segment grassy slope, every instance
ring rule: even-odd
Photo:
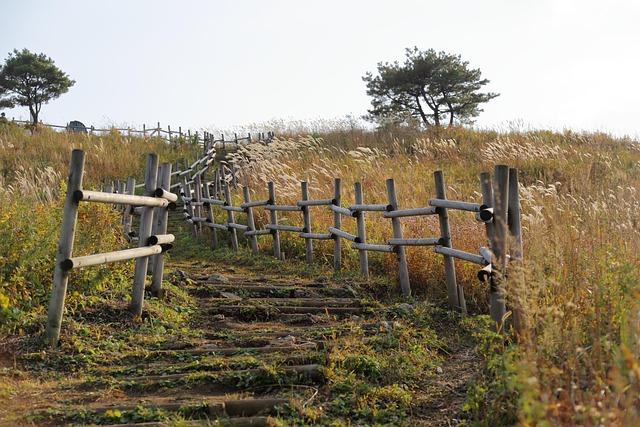
[[[243,180],[256,189],[255,199],[263,197],[265,180],[275,180],[281,203],[297,200],[300,179],[309,179],[312,197],[328,197],[333,176],[341,176],[346,193],[343,200],[352,200],[351,184],[362,178],[367,202],[384,202],[384,177],[395,177],[401,206],[421,206],[433,193],[431,172],[437,168],[444,169],[450,198],[478,201],[477,174],[501,162],[521,169],[523,217],[527,279],[525,284],[512,283],[510,291],[528,311],[529,333],[518,347],[485,336],[480,348],[489,360],[483,377],[471,391],[467,408],[479,424],[496,425],[487,413],[504,422],[516,416],[524,423],[547,422],[629,424],[638,418],[638,324],[635,317],[640,279],[638,225],[640,152],[635,143],[598,134],[585,135],[538,132],[501,134],[453,129],[440,134],[338,132],[322,135],[323,141],[312,138],[284,138],[265,151],[253,146],[247,155],[256,160]],[[5,191],[0,193],[3,203],[0,226],[3,237],[19,233],[20,239],[0,242],[0,304],[8,345],[32,349],[35,344],[19,335],[37,336],[48,291],[59,213],[47,215],[66,167],[68,142],[90,146],[100,167],[88,166],[89,182],[124,176],[141,169],[142,155],[149,147],[132,139],[125,150],[114,150],[119,137],[104,138],[105,149],[88,141],[45,133],[32,137],[13,130],[0,132],[0,145]],[[70,319],[77,313],[79,324],[70,321],[65,332],[74,344],[64,351],[78,354],[77,347],[86,345],[82,338],[83,313],[98,309],[107,302],[126,298],[130,265],[84,271],[71,282]],[[426,251],[409,250],[413,286],[419,299],[427,298],[440,304],[443,298],[441,260]],[[112,212],[99,209],[80,219],[85,226],[91,221],[94,229],[78,238],[88,253],[123,243],[112,230],[118,220]],[[482,231],[468,216],[454,215],[452,221],[454,246],[472,251],[483,243]],[[458,264],[458,273],[474,312],[486,311],[486,290],[473,279],[474,269]],[[427,236],[436,234],[437,224],[427,219],[405,222],[405,235]],[[371,241],[388,238],[389,226],[373,214],[368,221]],[[393,269],[393,260],[382,255],[372,257],[373,270],[380,274]],[[292,239],[283,242],[288,258],[300,257],[303,249],[301,243]],[[325,212],[313,210],[313,228],[325,229],[332,219]],[[42,168],[21,173],[21,168],[33,164],[52,167],[57,173],[44,174]],[[330,247],[319,245],[317,258],[328,259]],[[37,225],[18,213],[35,209]],[[344,250],[348,266],[357,264],[353,252]],[[25,198],[16,198],[17,190],[6,191],[7,185],[17,185]],[[27,199],[40,200],[33,208],[26,205]],[[15,145],[25,149],[16,156]],[[377,295],[393,293],[373,289]],[[44,185],[29,186],[35,179]]]

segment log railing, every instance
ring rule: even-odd
[[[313,263],[313,240],[334,240],[333,266],[337,270],[341,270],[342,240],[348,240],[351,248],[358,251],[360,271],[364,278],[369,279],[368,252],[381,252],[393,254],[398,260],[398,279],[402,294],[406,297],[411,296],[411,289],[405,247],[430,246],[435,253],[443,256],[448,302],[451,307],[466,313],[466,304],[463,287],[456,280],[455,259],[479,265],[478,279],[489,284],[491,317],[501,327],[506,311],[503,283],[510,257],[507,253],[507,242],[511,235],[519,243],[514,258],[522,259],[522,239],[520,227],[517,170],[503,165],[495,166],[493,185],[489,173],[480,174],[480,181],[483,199],[481,204],[447,199],[443,171],[434,172],[436,197],[428,200],[426,206],[403,208],[398,207],[394,179],[386,180],[388,200],[386,204],[365,204],[362,185],[358,181],[354,185],[354,204],[342,205],[342,184],[340,179],[335,179],[332,198],[310,198],[307,182],[301,182],[301,197],[294,205],[276,204],[276,189],[273,182],[267,183],[268,200],[250,201],[250,190],[246,185],[242,189],[244,202],[237,206],[232,205],[231,189],[235,181],[224,179],[228,172],[222,164],[213,174],[215,181],[207,182],[198,178],[195,189],[191,189],[192,180],[184,178],[181,192],[186,218],[197,236],[200,223],[211,230],[211,246],[218,249],[221,241],[217,232],[228,231],[232,249],[239,249],[238,234],[246,237],[253,253],[258,253],[257,239],[261,236],[271,236],[274,257],[283,259],[280,244],[280,232],[290,233],[305,241],[305,257],[308,263]],[[448,214],[451,209],[473,213],[475,220],[484,225],[488,247],[480,247],[477,254],[453,248]],[[435,214],[439,219],[440,235],[406,238],[402,232],[402,219]],[[391,220],[392,237],[385,242],[368,242],[366,232],[366,216],[370,212]],[[328,208],[334,216],[334,224],[323,231],[312,228],[312,208]],[[277,212],[300,212],[302,225],[281,224]],[[269,214],[269,221],[262,230],[256,228],[253,209],[265,209]],[[343,217],[356,218],[356,235],[344,230],[342,226]],[[215,222],[215,209],[226,211],[227,220],[222,225]],[[206,217],[194,217],[192,213],[198,206],[207,206]],[[239,222],[235,214],[241,214],[247,221]],[[514,307],[514,326],[519,314]]]

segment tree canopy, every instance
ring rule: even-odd
[[[422,52],[416,47],[412,49],[406,49],[406,59],[404,63],[378,63],[376,76],[368,72],[363,78],[366,83],[368,95],[372,97],[372,108],[368,111],[371,119],[382,121],[408,122],[417,119],[427,126],[439,126],[444,123],[469,123],[483,111],[479,105],[500,95],[490,92],[482,93],[480,89],[490,81],[482,78],[480,69],[470,69],[468,62],[462,60],[460,55],[453,55],[431,49]]]
[[[9,55],[5,62],[0,68],[0,108],[12,108],[16,106],[25,106],[29,108],[32,122],[36,125],[42,105],[66,92],[75,82],[65,73],[57,67],[52,59],[43,54],[35,54],[26,49],[20,51],[15,50]]]

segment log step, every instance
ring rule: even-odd
[[[334,314],[338,315],[355,314],[360,314],[369,310],[362,307],[340,307],[296,306],[270,306],[266,307],[262,306],[240,305],[219,305],[211,309],[211,313],[219,313],[232,315],[239,314],[247,315],[254,311],[258,315],[263,314],[276,316],[281,313],[284,314]]]
[[[282,285],[265,285],[243,284],[224,284],[218,283],[200,282],[201,285],[206,286],[206,289],[210,289],[219,291],[251,293],[268,296],[279,296],[293,298],[296,293],[303,293],[327,296],[330,297],[353,297],[355,294],[347,289],[337,288],[328,288],[310,287],[298,286],[294,287]]]
[[[240,418],[232,418],[221,420],[199,420],[181,421],[179,425],[187,427],[198,427],[202,426],[211,427],[221,426],[228,427],[267,427],[273,424],[270,417],[242,417]],[[138,423],[116,424],[105,425],[105,427],[127,427],[131,426],[144,427],[168,427],[176,425],[176,421],[161,421],[157,422],[146,422]]]
[[[320,369],[320,365],[316,364],[312,364],[308,365],[281,366],[278,370],[284,374],[299,374],[313,380],[321,380],[323,376]],[[158,375],[153,375],[122,378],[120,381],[134,383],[132,382],[140,383],[155,382],[174,381],[194,376],[194,373],[178,373],[180,374]],[[261,368],[253,368],[249,369],[237,370],[223,372],[230,376],[246,374],[248,375],[255,374],[259,374],[265,370]]]
[[[261,414],[268,414],[272,413],[275,407],[282,406],[289,403],[289,399],[275,398],[257,398],[253,399],[216,400],[184,402],[159,403],[147,402],[142,405],[146,408],[151,409],[160,409],[169,412],[175,412],[187,410],[201,410],[210,417],[249,417]],[[103,413],[107,411],[116,409],[122,412],[129,411],[134,411],[141,406],[139,405],[124,406],[120,405],[104,405],[104,406],[86,408],[95,413]]]
[[[325,307],[329,308],[336,307],[352,307],[354,308],[361,307],[360,301],[355,299],[347,298],[243,298],[236,301],[244,305],[255,305],[273,307],[293,306],[312,307]],[[224,298],[211,298],[207,300],[214,303],[224,303],[220,305],[231,305],[230,302],[234,302],[234,299]]]

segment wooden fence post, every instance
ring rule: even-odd
[[[357,235],[360,243],[365,244],[366,242],[366,235],[365,212],[363,211],[356,212],[357,230]],[[369,280],[368,257],[367,251],[359,248],[359,257],[360,271],[365,280]],[[363,192],[361,183],[357,181],[354,185],[355,199],[355,204],[364,204]]]
[[[148,265],[149,257],[136,258],[135,264],[134,279],[132,294],[132,299],[130,307],[130,311],[136,316],[141,316],[143,307],[146,275]],[[157,174],[158,156],[155,154],[148,154],[145,169],[144,195],[152,198],[157,187]],[[140,224],[138,236],[139,240],[138,247],[142,247],[147,246],[147,240],[149,237],[152,229],[154,209],[153,207],[144,207],[140,219]]]
[[[254,218],[253,211],[251,207],[246,207],[245,211],[247,218],[248,231],[254,231],[256,230]],[[250,246],[253,254],[256,255],[258,254],[258,247],[257,236],[253,233],[249,238]],[[247,203],[251,202],[250,192],[248,186],[243,186],[243,193],[245,202]]]
[[[448,301],[451,307],[458,308],[462,308],[461,302],[464,301],[464,297],[460,298],[459,292],[462,288],[457,286],[455,269],[454,258],[448,255],[443,255],[443,259],[447,286]],[[447,209],[439,207],[436,210],[438,214],[442,243],[440,245],[451,249],[451,237]],[[436,195],[438,199],[446,200],[446,188],[442,171],[435,171],[434,176]]]
[[[67,189],[64,206],[61,230],[55,262],[52,294],[49,302],[46,335],[47,343],[52,347],[56,347],[59,341],[61,325],[69,273],[61,268],[61,262],[71,257],[73,249],[78,207],[79,202],[74,199],[74,193],[82,188],[82,182],[84,167],[84,154],[82,150],[75,149],[72,152],[67,183]]]
[[[523,248],[520,215],[519,183],[518,178],[518,170],[514,168],[509,168],[509,179],[508,214],[507,216],[509,232],[513,238],[513,242],[510,251],[509,269],[513,270],[510,274],[510,282],[515,283],[521,289],[525,289],[525,276],[523,270]],[[526,317],[520,299],[516,297],[511,299],[513,314],[513,324],[516,334],[520,335],[526,331]]]
[[[133,206],[129,205],[125,205],[123,217],[123,230],[125,235],[128,239],[132,237],[132,229],[133,215],[132,217]],[[135,195],[135,187],[136,183],[135,178],[131,177],[127,178],[126,190],[126,194],[131,195]]]
[[[161,221],[161,209],[155,207],[154,213],[151,231],[149,235],[154,235],[158,234],[157,231]],[[153,256],[149,258],[147,269],[147,275],[153,275],[155,264],[157,257]],[[157,169],[156,176],[157,188],[162,186],[161,176],[161,172],[162,164]],[[168,188],[167,191],[171,191]]]
[[[276,259],[282,259],[281,253],[280,242],[280,236],[278,230],[270,230],[273,237],[273,254]],[[268,195],[270,204],[275,205],[276,203],[276,197],[274,183],[272,182],[268,182]],[[270,221],[271,225],[278,225],[278,215],[276,210],[270,210]]]
[[[304,233],[311,233],[311,225],[310,206],[302,206],[303,219]],[[306,260],[310,265],[313,261],[313,243],[311,238],[305,238],[305,246]],[[303,201],[309,200],[308,185],[307,181],[301,181],[301,193]]]
[[[152,294],[156,296],[162,296],[162,285],[164,265],[164,254],[161,253],[154,256],[151,290]],[[170,191],[171,183],[171,175],[172,167],[171,163],[165,163],[161,165],[158,175],[158,187],[163,189],[168,192]],[[168,213],[168,207],[163,208],[156,208],[155,213],[158,219],[155,235],[163,235],[167,233]]]
[[[217,249],[219,245],[218,240],[217,231],[214,227],[210,228],[211,236],[211,245],[213,249]],[[213,224],[215,224],[215,213],[213,204],[209,204],[208,209],[208,220]],[[204,198],[208,199],[212,198],[210,192],[209,186],[206,182],[203,189],[204,191]]]
[[[506,311],[504,288],[504,283],[507,261],[506,257],[507,243],[507,217],[509,201],[508,202],[509,172],[508,167],[504,165],[495,165],[493,187],[494,199],[494,213],[493,218],[494,226],[492,242],[492,252],[496,259],[495,267],[498,273],[494,278],[490,292],[490,312],[492,319],[496,322],[497,330],[502,330],[503,326],[503,321]]]
[[[403,296],[407,298],[411,296],[411,293],[409,276],[405,250],[404,246],[400,245],[395,247],[395,250],[397,257],[399,269],[399,280]],[[396,193],[393,179],[387,179],[386,184],[389,204],[392,208],[392,210],[397,210],[398,206]],[[401,239],[403,238],[400,218],[395,217],[391,219],[393,231],[393,237],[396,239]]]
[[[335,272],[340,271],[341,267],[341,238],[335,235],[334,236],[334,253],[333,262]],[[337,177],[334,181],[334,204],[339,207],[341,203],[341,179]],[[342,215],[338,212],[333,212],[334,220],[334,227],[337,229],[341,229],[342,219]]]
[[[194,187],[195,209],[195,216],[199,218],[202,217],[202,209],[200,205],[202,197],[202,186],[201,175],[197,175],[194,180]],[[198,222],[193,224],[196,229],[199,236],[202,232],[202,227],[201,222]]]
[[[480,179],[482,198],[482,204],[483,204],[490,208],[493,208],[493,196],[492,183],[490,173],[486,172],[480,173]],[[493,228],[494,230],[493,220],[485,222],[485,229],[488,243],[490,246],[493,238]]]
[[[230,236],[232,249],[235,251],[238,251],[238,246],[237,229],[229,227]],[[231,206],[231,199],[229,185],[225,183],[224,186],[224,190],[225,202],[226,206]],[[235,219],[234,212],[230,210],[227,210],[227,223],[231,224],[235,223]]]

